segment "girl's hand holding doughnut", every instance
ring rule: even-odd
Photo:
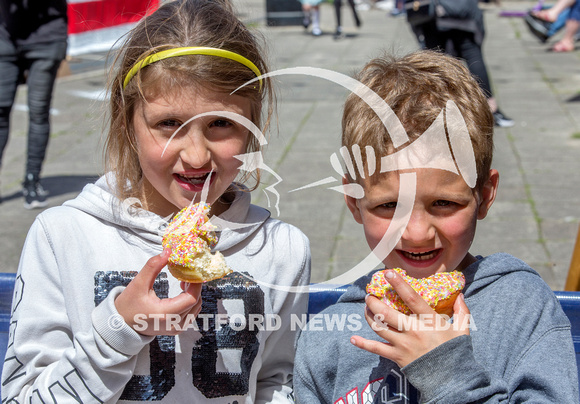
[[[440,345],[452,339],[462,335],[469,335],[469,311],[461,293],[453,305],[454,315],[452,324],[448,322],[448,317],[435,312],[421,296],[394,271],[388,270],[385,275],[389,282],[408,307],[412,310],[413,314],[406,315],[390,307],[374,296],[367,296],[366,303],[365,317],[372,329],[386,342],[373,341],[357,336],[351,337],[351,343],[360,348],[394,361],[402,368]]]
[[[183,328],[190,315],[197,316],[201,309],[201,294],[202,284],[192,284],[181,282],[181,288],[185,291],[174,298],[160,299],[152,288],[157,276],[167,264],[171,249],[165,249],[162,253],[149,259],[143,268],[120,295],[115,299],[115,305],[120,315],[124,318],[125,322],[142,335],[177,335]],[[144,321],[147,325],[143,330]]]

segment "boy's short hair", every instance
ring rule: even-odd
[[[389,105],[401,122],[411,142],[425,132],[446,105],[448,100],[452,100],[457,106],[465,121],[471,138],[476,161],[477,177],[476,190],[479,190],[488,177],[493,155],[493,136],[494,120],[486,97],[475,79],[460,60],[439,52],[423,50],[398,58],[388,55],[371,60],[359,73],[356,78],[375,92]],[[365,145],[373,147],[377,158],[396,152],[387,130],[375,112],[358,95],[352,94],[346,100],[342,122],[342,144],[350,150],[357,143],[364,152]]]

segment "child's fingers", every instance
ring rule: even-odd
[[[187,293],[197,298],[197,297],[201,295],[202,288],[202,284],[200,283],[195,283],[181,282],[181,288],[185,294],[186,293]]]
[[[185,315],[193,313],[197,315],[201,309],[202,299],[201,295],[202,287],[202,283],[184,283],[183,288],[184,290],[183,294],[187,294],[189,296],[193,297],[196,301],[194,305],[186,309]]]
[[[202,299],[199,299],[197,303],[192,307],[191,307],[187,313],[184,313],[184,317],[190,315],[197,316],[201,312],[202,306]]]
[[[162,253],[156,256],[151,257],[145,264],[144,266],[134,279],[133,278],[134,285],[141,289],[141,288],[149,290],[152,290],[156,278],[163,268],[167,265],[169,257],[171,253],[171,249],[164,249]]]
[[[367,351],[371,353],[376,354],[389,359],[395,354],[394,349],[388,342],[382,342],[371,340],[366,339],[359,336],[352,336],[350,340],[353,345],[359,348]]]
[[[367,304],[365,312],[365,318],[373,330],[382,338],[388,340],[393,337],[388,333],[398,333],[398,331],[400,316],[404,316],[404,315],[393,309],[373,296],[367,296],[366,300]]]
[[[176,296],[171,298],[161,299],[160,302],[163,306],[162,311],[166,313],[188,313],[193,307],[197,305],[201,305],[201,296],[199,295],[195,296],[191,294],[183,292]]]
[[[383,302],[376,297],[371,295],[367,295],[365,299],[367,309],[365,313],[367,320],[371,320],[376,323],[380,325],[380,324],[391,325],[391,326],[396,325],[398,321],[397,317],[400,313],[388,306]]]
[[[185,306],[185,309],[177,314],[179,326],[175,331],[179,331],[185,330],[194,320],[190,318],[192,317],[196,318],[201,311],[202,307],[202,299],[198,298],[196,302],[193,306],[188,306],[190,305]]]
[[[426,314],[435,312],[428,304],[407,282],[393,270],[388,270],[385,275],[389,283],[414,314]]]
[[[453,321],[456,326],[458,330],[463,332],[467,335],[469,335],[469,326],[471,317],[470,312],[464,300],[464,296],[461,292],[454,303],[454,316]]]

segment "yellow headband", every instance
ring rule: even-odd
[[[140,61],[136,62],[126,75],[123,85],[123,90],[127,86],[131,79],[144,67],[155,62],[172,57],[188,55],[207,55],[221,57],[233,60],[247,67],[255,73],[257,77],[261,76],[260,71],[255,64],[248,59],[234,52],[217,48],[207,47],[181,47],[167,50],[152,54]],[[260,89],[262,85],[262,79],[259,79]]]

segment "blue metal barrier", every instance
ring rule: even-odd
[[[16,276],[14,273],[0,273],[0,358],[2,358],[2,364],[5,356],[8,343],[10,324],[11,306]],[[2,370],[0,366],[0,377]]]
[[[580,292],[565,292],[559,291],[555,293],[565,313],[568,317],[571,323],[571,329],[575,352],[576,352],[576,358],[578,366],[578,372],[580,376]]]
[[[14,273],[0,273],[0,357],[4,359],[9,337],[11,305],[16,276]],[[577,361],[580,365],[580,292],[554,292],[559,300],[564,311],[570,320],[572,327],[572,334],[576,355]],[[317,285],[315,284],[311,286],[308,309],[309,314],[317,314],[325,308],[336,302],[345,291],[348,286],[332,285]],[[2,368],[0,366],[0,377]]]

